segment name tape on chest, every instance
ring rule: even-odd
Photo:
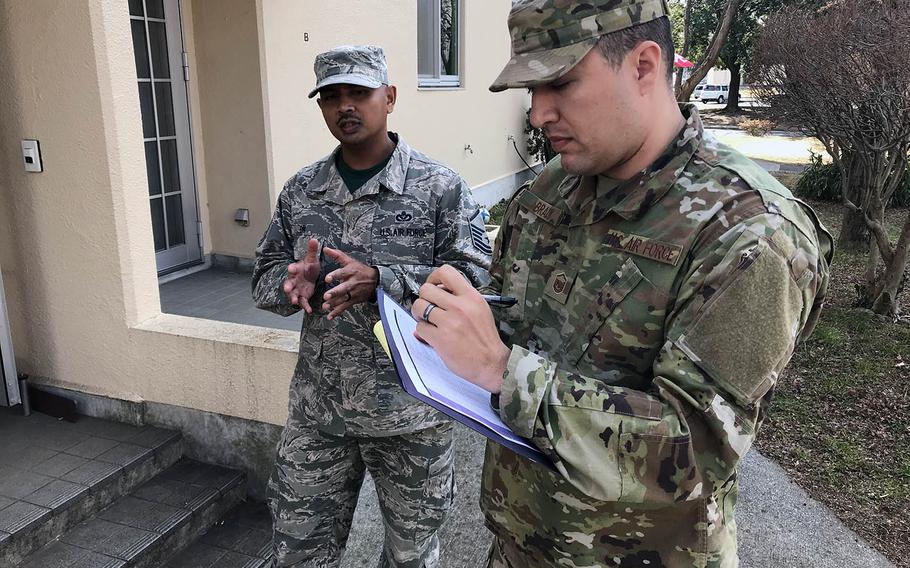
[[[529,191],[525,191],[520,195],[519,200],[522,206],[531,212],[539,218],[553,225],[557,224],[563,219],[565,212],[560,208],[550,204]]]
[[[674,266],[678,264],[682,251],[682,247],[676,244],[663,242],[632,234],[627,234],[617,230],[610,229],[604,239],[604,244],[610,248],[618,250]]]
[[[430,232],[425,227],[417,226],[397,226],[387,227],[379,227],[375,229],[376,236],[381,237],[424,237]]]
[[[430,232],[426,219],[416,216],[413,212],[405,210],[391,211],[384,215],[379,222],[379,226],[374,226],[373,230],[376,237],[390,238],[425,238]]]
[[[674,266],[678,264],[683,248],[679,245],[660,241],[637,235],[624,233],[611,228],[605,238],[605,244],[611,248]],[[565,218],[566,214],[564,210],[545,201],[529,191],[525,191],[519,196],[519,200],[523,207],[541,219],[554,225],[559,223]]]

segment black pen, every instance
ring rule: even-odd
[[[491,295],[482,295],[482,297],[488,304],[492,304],[504,306],[508,307],[513,306],[517,303],[517,298],[509,296]]]

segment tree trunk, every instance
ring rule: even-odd
[[[870,244],[870,233],[861,213],[845,207],[842,220],[841,229],[838,238],[838,247],[844,250],[867,250]]]
[[[907,277],[908,252],[910,252],[910,213],[908,213],[891,262],[885,265],[885,271],[880,280],[880,289],[872,304],[872,310],[878,314],[896,317],[900,315],[900,309],[898,301],[899,294]]]
[[[838,246],[845,250],[868,250],[871,242],[871,234],[866,224],[862,213],[849,208],[845,208],[840,233],[838,239]],[[842,192],[846,193],[850,202],[857,204],[862,202],[862,189],[871,181],[865,178],[862,162],[857,154],[849,153],[841,156],[841,161],[845,168],[841,173]]]
[[[694,0],[687,0],[684,17],[683,44],[681,54],[684,57],[688,58],[688,55],[691,43],[691,13]],[[674,92],[678,93],[681,87],[684,70],[685,69],[681,68],[677,70],[674,87]]]
[[[740,4],[740,0],[727,0],[725,11],[707,51],[703,59],[696,63],[689,78],[682,84],[677,92],[677,101],[682,102],[688,102],[696,86],[707,74],[716,61],[719,54],[725,43],[735,16]]]
[[[869,249],[864,269],[864,290],[866,290],[865,296],[860,303],[864,307],[871,307],[871,306],[879,292],[880,284],[880,280],[878,277],[878,270],[881,258],[880,250],[876,244],[873,242]]]
[[[872,238],[870,225],[864,220],[863,213],[858,213],[866,229],[870,243],[867,247],[868,253],[864,269],[863,284],[857,286],[858,294],[858,305],[865,308],[872,308],[878,302],[884,288],[885,277],[879,269],[883,258],[886,258],[887,251],[882,251],[877,240]],[[871,171],[863,166],[859,159],[851,159],[850,169],[848,174],[850,182],[848,190],[851,193],[858,193],[860,188],[869,186],[873,181],[869,178]],[[871,207],[866,209],[865,213],[873,223],[884,223],[885,211],[884,207]]]
[[[739,110],[741,75],[741,63],[737,60],[728,61],[725,58],[724,63],[731,72],[731,79],[728,94],[729,97],[725,108],[725,112],[738,112]]]

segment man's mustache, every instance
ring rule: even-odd
[[[352,113],[350,113],[340,116],[336,122],[339,126],[345,122],[352,121],[361,122],[360,118],[356,115]]]

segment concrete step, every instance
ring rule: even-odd
[[[56,540],[24,559],[16,568],[157,568],[204,533],[243,498],[245,493],[244,476],[240,472],[183,458],[177,463],[126,495],[118,499],[92,517],[67,531]]]
[[[268,566],[272,534],[272,525],[268,510],[263,503],[243,502],[229,512],[207,532],[169,562],[162,568],[263,568]]]
[[[0,416],[0,548],[0,567],[16,566],[25,557],[175,463],[184,452],[180,433],[152,427],[141,427],[84,417],[73,423],[62,422],[38,412],[26,418],[3,412]]]

